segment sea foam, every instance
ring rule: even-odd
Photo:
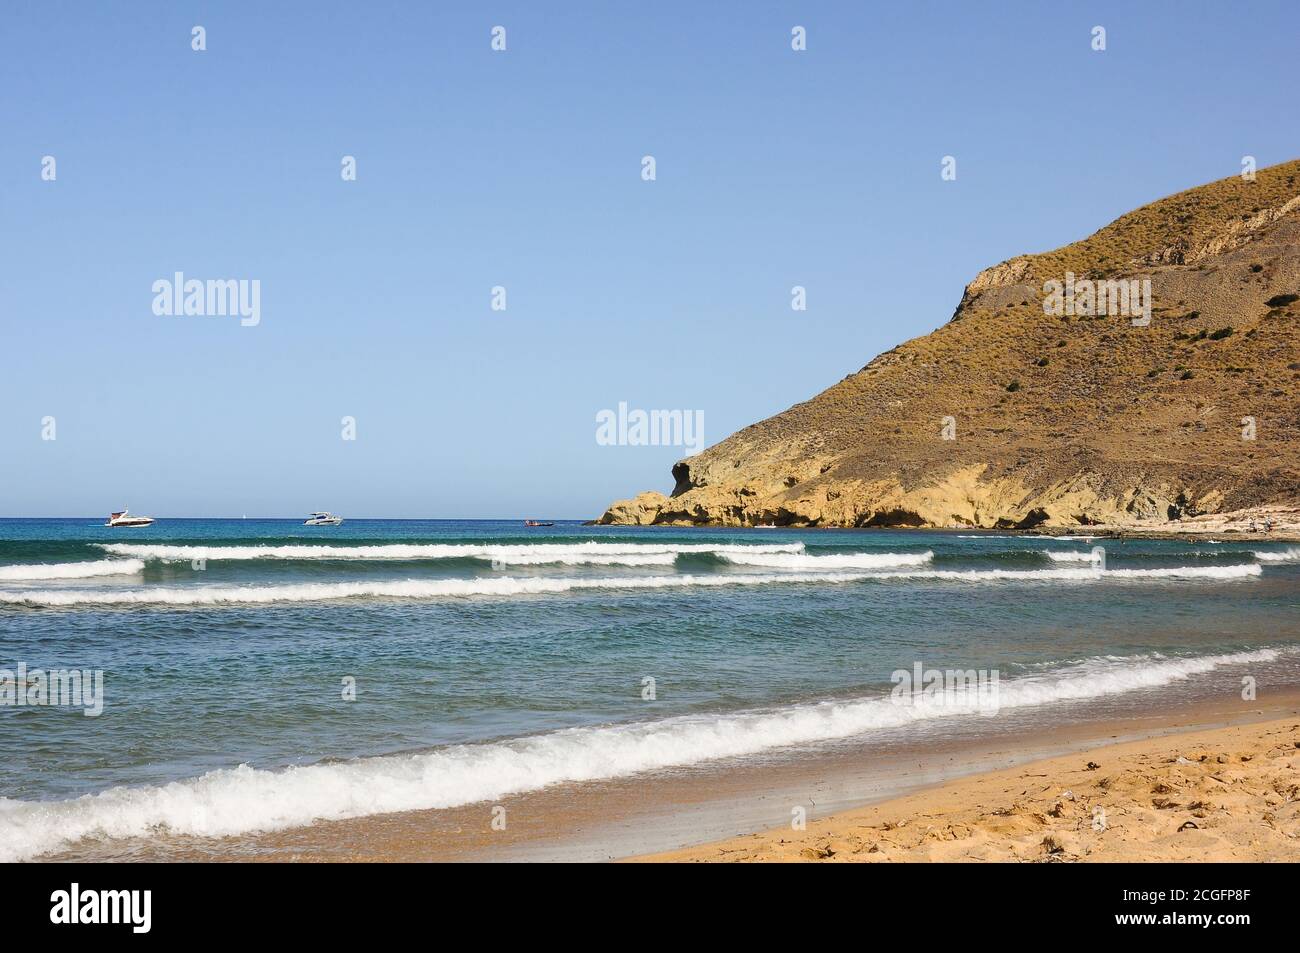
[[[490,558],[493,565],[502,566],[560,565],[571,566],[586,565],[601,566],[670,566],[674,564],[678,554],[674,553],[618,553],[614,554],[571,554],[555,555],[537,554],[515,555],[497,555]],[[482,559],[489,557],[472,557]]]
[[[1096,557],[1090,552],[1064,551],[1050,551],[1042,551],[1052,562],[1087,562],[1091,561]]]
[[[1300,561],[1300,547],[1290,547],[1284,550],[1264,551],[1254,551],[1253,554],[1258,560],[1269,562],[1295,562]]]
[[[758,585],[791,582],[841,582],[867,578],[865,574],[800,574],[666,575],[602,578],[538,577],[522,578],[512,577],[459,579],[372,581],[227,587],[203,586],[125,590],[104,590],[0,592],[0,603],[63,606],[86,604],[127,605],[136,604],[185,605],[250,604],[323,601],[363,597],[422,599],[448,597],[553,594],[592,589],[626,590],[674,588],[698,586]]]
[[[796,553],[804,551],[803,543],[777,544],[638,544],[584,542],[580,543],[514,545],[506,544],[393,544],[358,546],[295,545],[217,546],[197,545],[97,544],[112,554],[164,561],[277,559],[286,560],[420,560],[469,558],[496,559],[549,557],[551,562],[583,556],[612,555],[690,554],[743,552],[762,553]]]
[[[928,551],[920,554],[890,553],[859,553],[816,555],[801,553],[752,553],[730,552],[720,554],[724,560],[733,564],[765,568],[778,568],[799,570],[862,569],[915,566],[924,565],[932,560],[934,554]]]
[[[108,576],[138,574],[144,570],[146,564],[140,559],[119,559],[56,564],[10,565],[0,567],[0,581],[19,580],[31,581],[42,580],[77,579]]]
[[[0,603],[45,606],[108,605],[184,605],[257,604],[311,602],[367,597],[376,598],[427,599],[452,597],[556,594],[580,590],[642,590],[693,587],[745,586],[800,583],[844,583],[864,581],[937,580],[963,583],[1010,582],[1093,582],[1158,579],[1238,579],[1261,575],[1259,564],[1242,565],[1132,569],[1060,568],[1033,570],[901,570],[890,572],[823,572],[682,574],[624,577],[572,578],[568,577],[496,578],[370,581],[225,587],[215,586],[159,587],[137,589],[0,591]]]
[[[884,694],[862,698],[720,714],[680,716],[656,721],[576,728],[502,742],[451,746],[423,753],[372,757],[346,762],[263,770],[243,765],[164,785],[138,788],[117,787],[71,800],[33,803],[0,798],[0,863],[20,860],[65,848],[86,837],[142,837],[164,832],[211,837],[281,829],[310,823],[411,810],[446,808],[496,799],[557,784],[601,780],[802,745],[832,741],[936,719],[973,716],[980,708],[953,697],[901,704]],[[1088,660],[1030,676],[1000,681],[998,710],[1074,701],[1164,686],[1226,666],[1274,661],[1284,650],[1271,649],[1185,658],[1142,656]]]

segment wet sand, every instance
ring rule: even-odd
[[[1287,718],[1113,745],[950,782],[920,793],[811,822],[802,830],[786,828],[639,859],[654,862],[1262,862],[1300,861],[1300,710]]]
[[[997,808],[990,784],[1020,785],[1024,820],[1044,813],[1047,800],[1072,787],[1086,802],[1088,817],[1097,792],[1069,773],[1090,761],[1113,761],[1114,755],[1096,753],[1098,747],[1131,740],[1148,753],[1184,743],[1160,739],[1178,732],[1267,723],[1284,715],[1300,725],[1300,692],[1271,692],[1265,701],[1244,702],[1234,696],[1173,706],[1156,713],[1143,713],[1134,698],[1134,714],[1073,723],[991,726],[978,717],[922,742],[904,733],[814,750],[784,751],[759,760],[726,761],[596,783],[565,785],[454,809],[416,811],[324,822],[293,829],[216,839],[167,836],[89,843],[42,860],[337,862],[430,861],[605,861],[678,850],[656,859],[800,859],[800,851],[831,843],[835,858],[880,859],[833,846],[878,815],[859,815],[864,805],[897,823],[937,811],[975,812],[951,823],[968,825]],[[1014,850],[1034,856],[1020,840],[1058,828],[1057,818],[1039,830],[1017,831]],[[801,811],[809,823],[795,849],[790,822]],[[1024,766],[1065,755],[1051,775]],[[1247,749],[1241,741],[1200,744],[1213,751]],[[1132,805],[1126,801],[1117,816],[1135,825]],[[1086,803],[1080,800],[1066,812],[1076,821]],[[1152,823],[1179,816],[1177,812],[1146,817]],[[904,858],[896,847],[883,847],[884,856]],[[928,817],[924,828],[941,826]],[[1105,771],[1082,780],[1101,780]],[[994,840],[991,826],[982,840]]]

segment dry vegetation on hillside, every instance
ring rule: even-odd
[[[649,494],[612,506],[601,521],[789,525],[1072,526],[1101,523],[1121,525],[1295,501],[1300,494],[1296,435],[1300,425],[1300,160],[1260,171],[1254,183],[1235,177],[1178,194],[1131,212],[1080,242],[1040,255],[1017,257],[980,273],[968,286],[951,321],[933,333],[893,349],[812,399],[745,429],[674,468],[677,484],[671,497]],[[1134,327],[1126,317],[1045,315],[1043,281],[1063,278],[1068,270],[1080,276],[1150,278],[1154,315],[1149,327]],[[1255,439],[1243,440],[1243,418],[1254,418]],[[956,440],[941,439],[946,417],[956,429]]]

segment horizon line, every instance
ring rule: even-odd
[[[344,522],[369,521],[409,521],[494,522],[523,521],[527,519],[545,519],[560,522],[587,522],[591,517],[548,517],[527,516],[513,517],[509,516],[497,517],[397,517],[362,516],[358,517],[344,517]],[[170,520],[225,520],[248,521],[290,521],[301,520],[302,516],[247,516],[242,514],[237,516],[160,516],[152,517],[155,521]],[[95,520],[105,518],[101,515],[52,516],[16,516],[0,515],[0,520]]]

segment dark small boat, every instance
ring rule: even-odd
[[[542,522],[529,519],[524,521],[524,525],[528,527],[550,527],[556,525],[552,522]]]

